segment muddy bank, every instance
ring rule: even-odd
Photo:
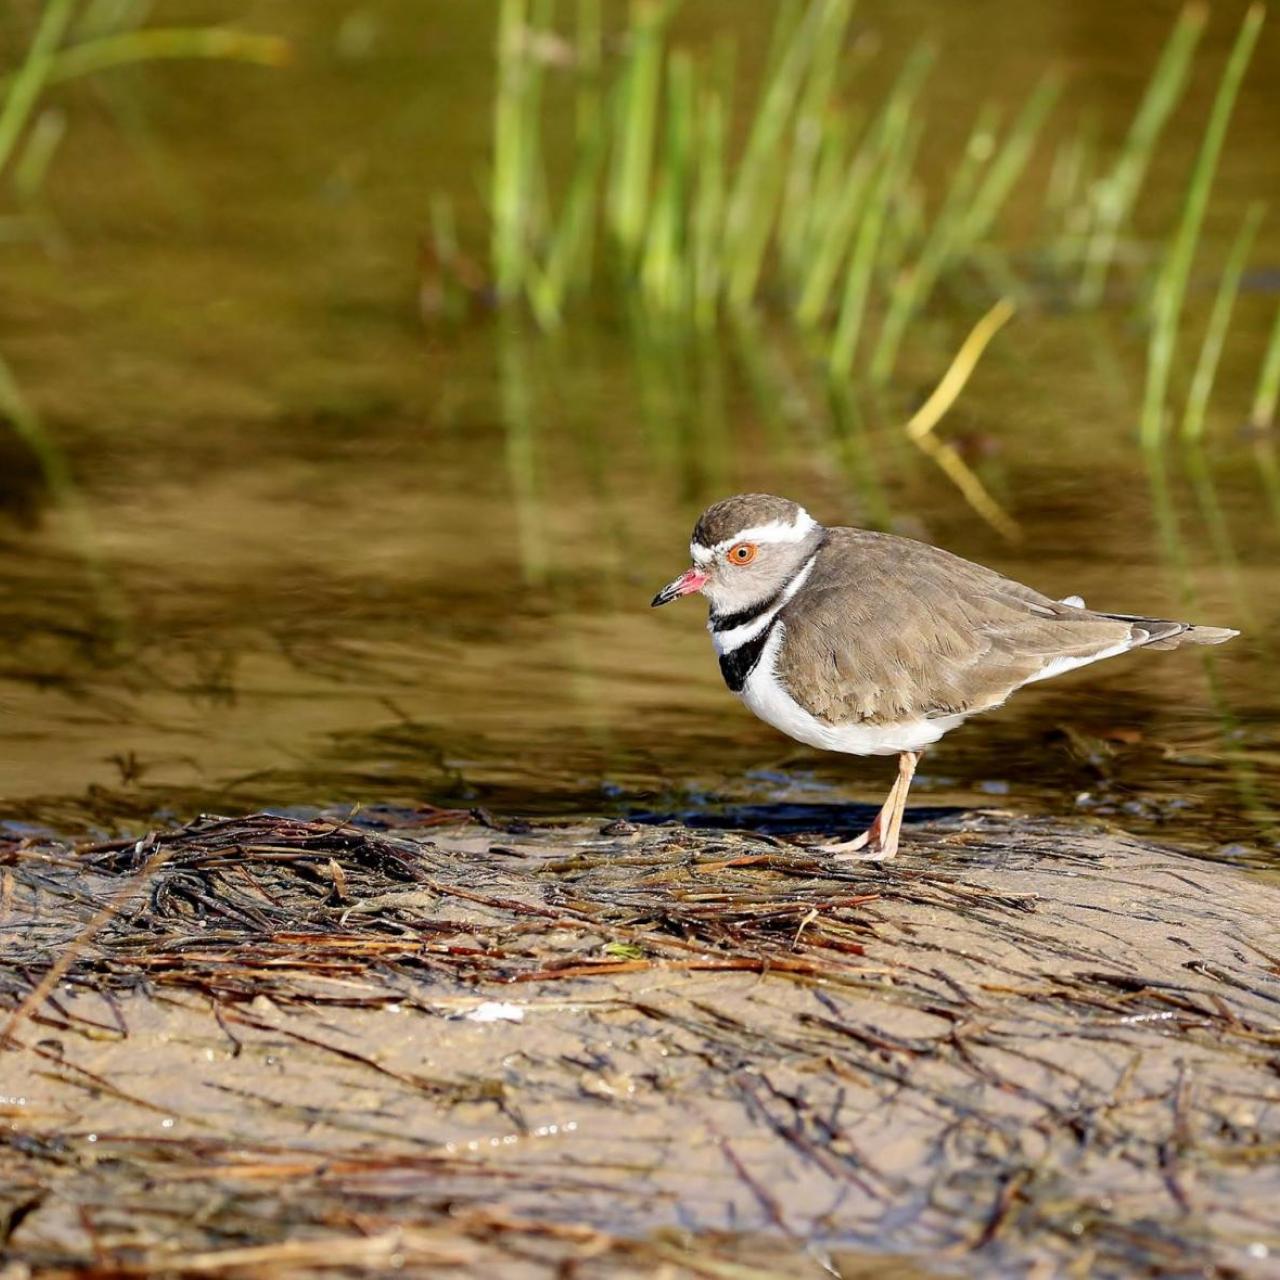
[[[501,1274],[682,1275],[1280,1275],[1280,885],[1101,831],[969,814],[915,825],[896,865],[836,865],[776,837],[666,825],[489,825],[463,813],[435,812],[310,821],[265,817],[206,821],[143,841],[74,849],[37,843],[0,845],[0,998],[12,1039],[0,1056],[0,1226],[9,1276],[85,1269],[132,1275],[501,1268]]]

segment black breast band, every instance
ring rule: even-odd
[[[763,650],[776,624],[776,619],[756,636],[719,657],[719,665],[726,684],[731,691],[739,694],[745,685],[747,679],[758,663]]]
[[[725,615],[711,614],[711,629],[715,633],[728,631],[756,620],[774,607],[780,599],[788,584],[784,583],[783,587],[766,599],[732,614]]]

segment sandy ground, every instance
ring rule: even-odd
[[[976,814],[913,827],[896,865],[831,864],[801,847],[754,834],[621,824],[500,828],[436,812],[360,825],[273,818],[209,821],[131,846],[0,845],[0,1030],[0,1226],[4,1280],[32,1274],[313,1274],[325,1271],[601,1276],[1280,1276],[1280,887],[1259,877],[1094,830]]]

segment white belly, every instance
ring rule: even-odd
[[[775,673],[776,657],[785,629],[779,623],[769,638],[740,695],[744,703],[756,716],[794,739],[816,748],[857,755],[892,755],[907,751],[918,751],[935,742],[966,719],[963,714],[884,725],[872,725],[855,722],[839,725],[827,725],[799,706],[782,685]]]

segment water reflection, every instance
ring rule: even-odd
[[[1231,705],[1220,672],[1220,656],[1207,647],[1196,651],[1204,671],[1207,696],[1218,721],[1218,751],[1228,770],[1242,813],[1260,841],[1275,844],[1280,833],[1275,796],[1268,798],[1259,775],[1244,744],[1244,731],[1239,717]],[[1180,455],[1216,556],[1220,578],[1227,582],[1240,627],[1255,638],[1253,643],[1263,650],[1272,649],[1243,588],[1238,559],[1208,462],[1198,442],[1189,442]],[[1189,618],[1203,616],[1170,479],[1167,456],[1160,449],[1145,452],[1155,514],[1160,532],[1163,554],[1174,575]]]
[[[2,341],[19,381],[64,451],[92,532],[75,533],[74,501],[49,490],[5,442],[0,539],[0,818],[68,828],[262,804],[483,804],[518,812],[719,810],[792,801],[823,806],[870,800],[884,792],[883,763],[813,755],[752,720],[723,689],[696,607],[651,613],[648,597],[682,565],[691,520],[715,496],[755,488],[793,493],[824,518],[925,537],[1057,594],[1239,627],[1247,633],[1223,651],[1133,656],[1038,687],[947,739],[922,769],[920,804],[992,803],[1103,816],[1234,856],[1234,843],[1277,841],[1273,818],[1280,795],[1280,694],[1269,671],[1280,546],[1280,478],[1273,433],[1239,436],[1218,420],[1201,449],[1144,458],[1133,443],[1143,359],[1123,298],[1097,315],[1056,314],[1038,297],[995,342],[935,436],[1023,532],[1016,547],[979,519],[954,483],[900,429],[934,387],[976,309],[963,278],[913,334],[888,388],[827,378],[822,353],[756,315],[715,331],[650,326],[640,314],[602,313],[546,337],[518,319],[496,323],[479,288],[431,303],[425,332],[410,283],[427,184],[419,171],[370,151],[369,134],[419,144],[454,95],[463,121],[432,162],[468,176],[483,139],[480,92],[458,76],[414,93],[314,67],[284,88],[253,82],[238,109],[266,129],[259,151],[239,137],[206,137],[211,222],[182,234],[154,227],[151,197],[104,183],[102,147],[66,180],[104,222],[69,216],[68,241],[87,247],[71,269],[40,257],[14,259]],[[464,193],[435,210],[434,254],[460,260],[479,215]],[[298,168],[297,121],[336,141],[322,172]],[[906,48],[916,21],[876,12],[890,43]],[[197,102],[217,105],[227,91],[203,80]],[[1257,339],[1274,313],[1243,317]]]
[[[4,816],[65,826],[146,821],[157,811],[319,803],[480,804],[524,812],[688,810],[781,801],[860,802],[883,786],[878,763],[813,755],[751,720],[721,688],[697,608],[657,615],[644,607],[653,585],[681,567],[690,519],[717,492],[765,486],[801,494],[823,515],[923,535],[1063,595],[1076,590],[1092,601],[1265,629],[1274,605],[1261,591],[1276,544],[1273,526],[1241,517],[1260,497],[1247,472],[1232,470],[1225,495],[1203,455],[1172,455],[1187,472],[1184,487],[1161,456],[1147,458],[1148,490],[1140,482],[1141,459],[1099,430],[1092,442],[1112,455],[1101,495],[1053,450],[1008,450],[987,477],[1025,521],[1026,543],[1016,551],[982,527],[949,484],[853,388],[840,391],[773,335],[739,332],[732,345],[561,341],[515,327],[455,335],[445,359],[491,369],[409,435],[410,404],[362,420],[358,435],[319,445],[313,421],[280,422],[266,454],[242,437],[233,453],[167,491],[143,492],[135,479],[156,466],[155,446],[112,449],[112,476],[91,472],[87,492],[138,625],[126,652],[109,660],[95,628],[74,624],[87,599],[75,560],[39,554],[58,526],[12,534],[0,557],[13,597],[3,730],[10,783]],[[949,738],[924,769],[922,803],[1001,802],[1048,811],[1100,814],[1212,849],[1275,837],[1277,702],[1249,643],[1236,651],[1130,659],[1036,690]],[[982,417],[1007,442],[1024,395],[1017,379],[986,371]],[[940,431],[967,429],[963,412]],[[35,581],[67,585],[36,594]]]

